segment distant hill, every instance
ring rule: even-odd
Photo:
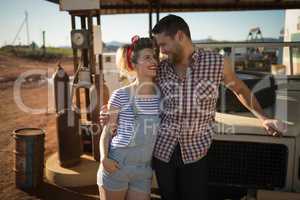
[[[110,41],[112,42],[108,42],[107,41],[106,46],[112,46],[119,47],[125,44],[126,43],[124,43],[117,41]]]
[[[105,43],[104,52],[116,52],[118,48],[124,45],[124,43],[117,41],[113,41]]]
[[[263,38],[263,40],[260,39],[256,40],[249,41],[245,40],[229,41],[231,40],[217,40],[209,38],[207,39],[193,40],[193,43],[225,43],[229,42],[227,43],[234,42],[283,42],[283,38]]]
[[[117,41],[110,41],[112,42],[105,43],[105,47],[104,52],[113,52],[117,51],[117,49],[125,44],[126,43],[124,43]],[[247,42],[246,40],[235,41],[223,40],[217,40],[210,38],[207,39],[193,40],[193,43],[220,43],[227,42],[225,43],[236,42]],[[264,38],[263,42],[283,42],[283,40],[278,38],[279,39],[273,38]],[[257,40],[257,42],[261,42],[263,40]],[[249,42],[251,41],[247,41]],[[254,40],[253,42],[255,42]]]
[[[124,43],[117,41],[110,41],[112,42],[103,43],[104,47],[104,52],[113,52],[117,51],[117,49],[125,44],[126,43]],[[61,46],[58,48],[71,48],[71,46]]]
[[[104,43],[104,52],[116,52],[118,48],[124,45],[125,43],[117,41],[109,41],[111,42]],[[216,40],[212,38],[206,38],[208,39],[193,40],[193,43],[222,43],[239,42],[248,42],[245,40],[232,41],[228,40]],[[283,42],[283,39],[277,38],[264,38],[263,42]],[[59,48],[72,48],[69,46],[62,46]],[[251,42],[260,42],[263,40],[254,40]],[[250,42],[252,41],[247,41]]]

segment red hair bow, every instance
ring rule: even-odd
[[[131,39],[131,43],[130,47],[128,47],[126,56],[127,58],[128,68],[131,70],[133,70],[133,67],[131,61],[131,56],[134,46],[138,41],[139,40],[139,36],[137,35],[133,36]]]

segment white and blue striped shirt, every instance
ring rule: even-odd
[[[130,102],[130,98],[127,91],[124,87],[114,91],[111,96],[109,100],[109,105],[120,109],[118,119],[118,123],[117,134],[113,138],[110,145],[112,148],[117,147],[126,147],[129,143],[134,130],[134,113],[133,108]],[[140,97],[134,97],[135,105],[138,111],[138,114],[159,114],[159,100],[160,100],[159,96],[155,96],[151,97],[146,97],[148,98]]]

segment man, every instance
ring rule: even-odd
[[[196,50],[192,43],[190,31],[186,22],[181,18],[175,15],[168,15],[160,20],[155,26],[152,31],[154,37],[161,53],[166,55],[169,58],[160,63],[157,77],[157,82],[162,94],[161,124],[158,130],[157,139],[153,154],[153,165],[157,178],[161,194],[163,200],[193,200],[197,199],[208,200],[207,184],[208,174],[207,160],[206,155],[212,142],[213,128],[219,86],[222,82],[231,89],[243,105],[249,109],[262,123],[268,134],[276,136],[283,132],[285,128],[284,124],[276,120],[269,119],[265,116],[261,107],[246,85],[236,77],[229,60],[216,53]]]

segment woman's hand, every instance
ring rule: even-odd
[[[101,163],[105,171],[109,173],[110,174],[115,172],[120,169],[120,168],[117,162],[113,160],[108,158],[105,158],[101,160]]]

